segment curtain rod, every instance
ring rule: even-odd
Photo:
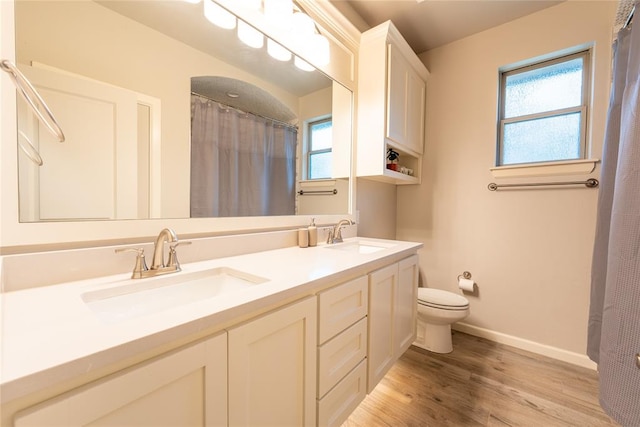
[[[223,103],[219,101],[204,95],[191,91],[191,94],[198,96],[227,107],[235,110],[245,114],[250,114],[283,126],[285,127],[292,128],[298,130],[298,126],[294,124],[287,123],[276,119],[250,112],[247,112],[232,106]]]
[[[636,6],[634,5],[629,14],[623,26],[623,28],[627,28],[631,23],[634,15],[635,9]]]

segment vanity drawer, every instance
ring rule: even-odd
[[[360,362],[342,381],[323,398],[318,401],[318,426],[340,426],[349,416],[366,396],[366,373],[367,359]]]
[[[366,316],[368,307],[368,281],[366,276],[363,276],[330,289],[319,294],[319,329],[318,342],[321,344],[339,333],[365,316]]]
[[[322,397],[332,388],[349,372],[360,362],[366,357],[367,345],[367,318],[364,318],[334,338],[318,348],[318,397]]]

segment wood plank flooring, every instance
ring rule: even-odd
[[[617,425],[601,409],[598,402],[597,372],[455,331],[453,337],[454,352],[440,355],[412,346],[400,359],[372,392],[341,427],[416,426],[506,426],[545,427],[566,426],[595,427]]]

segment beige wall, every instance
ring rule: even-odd
[[[358,229],[358,235],[364,237],[370,237],[392,239],[396,239],[396,219],[397,197],[397,189],[395,185],[362,178],[358,178],[356,184],[356,198]]]
[[[431,72],[427,92],[427,129],[422,184],[398,188],[397,238],[424,242],[420,255],[421,278],[426,286],[457,291],[455,278],[465,270],[470,271],[480,287],[478,295],[470,296],[471,314],[465,323],[501,336],[580,354],[585,353],[590,280],[590,266],[596,214],[597,191],[583,188],[545,189],[489,192],[486,184],[496,181],[488,169],[494,165],[495,154],[498,69],[502,66],[586,43],[594,43],[594,78],[590,138],[592,157],[600,158],[608,100],[611,53],[610,45],[616,2],[570,1],[425,53],[420,57]],[[586,176],[555,176],[559,180],[578,180]],[[599,168],[592,176],[599,177]]]

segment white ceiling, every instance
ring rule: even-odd
[[[330,0],[330,2],[362,32],[390,19],[417,54],[485,30],[500,25],[518,18],[561,3],[561,1],[533,0],[427,0],[423,1],[409,0]]]

